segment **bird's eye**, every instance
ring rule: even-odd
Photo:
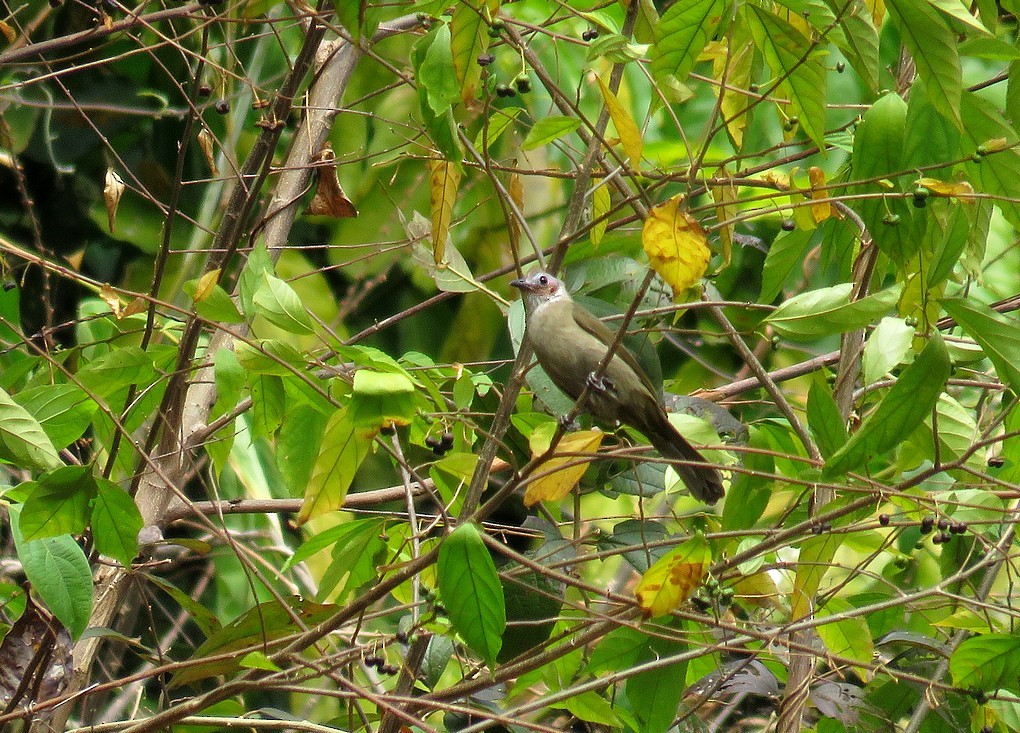
[[[539,281],[540,285],[544,286],[548,285],[549,279],[547,276],[543,275],[539,277]]]

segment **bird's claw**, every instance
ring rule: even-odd
[[[605,377],[597,378],[595,373],[593,372],[587,376],[587,384],[590,390],[599,394],[604,394],[608,392],[615,392],[615,386],[612,381]]]
[[[565,432],[575,432],[579,430],[581,426],[576,419],[567,420],[568,416],[564,415],[559,417],[559,423]]]

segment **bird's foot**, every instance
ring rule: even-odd
[[[615,386],[612,381],[605,377],[596,378],[596,374],[593,372],[587,376],[587,385],[591,391],[600,394],[605,394],[609,392],[615,392],[616,390]]]
[[[559,416],[558,422],[565,432],[575,432],[581,429],[581,424],[575,419],[568,420],[566,415]]]

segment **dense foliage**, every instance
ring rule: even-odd
[[[1015,519],[1020,499],[1020,247],[1020,51],[1014,0],[466,0],[152,3],[34,1],[4,5],[0,54],[0,451],[5,509],[0,586],[0,726],[38,730],[213,730],[227,728],[380,731],[1020,731],[1020,635],[1014,625]],[[531,363],[522,308],[507,283],[538,266],[561,275],[576,299],[615,328],[668,399],[675,425],[725,474],[727,497],[713,507],[697,502],[636,431],[594,424]]]

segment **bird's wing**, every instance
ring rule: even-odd
[[[589,311],[575,302],[572,306],[572,312],[575,322],[579,327],[593,336],[608,347],[615,339],[617,334]],[[621,343],[616,352],[616,356],[620,357],[639,377],[652,396],[658,401],[660,392],[651,382],[649,378],[630,351]]]

